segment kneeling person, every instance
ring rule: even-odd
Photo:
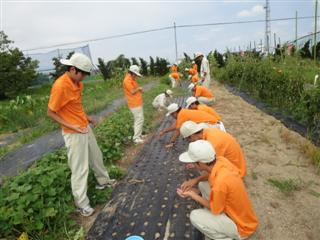
[[[204,208],[193,210],[190,215],[190,220],[193,225],[197,229],[210,239],[227,239],[227,238],[240,240],[248,237],[256,231],[258,224],[258,220],[256,216],[242,180],[238,173],[237,169],[224,157],[216,157],[214,149],[209,142],[203,140],[199,140],[189,144],[188,151],[179,156],[179,160],[184,163],[192,163],[198,166],[199,169],[206,171],[209,175],[209,184],[199,184],[199,188],[202,196],[198,195],[199,190],[194,188],[187,190],[177,189],[177,194],[183,198],[189,197],[201,204]]]

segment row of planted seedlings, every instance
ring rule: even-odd
[[[25,232],[33,239],[74,239],[74,237],[81,227],[75,222],[75,205],[74,207],[70,183],[70,171],[67,164],[67,157],[65,148],[48,154],[41,158],[28,169],[17,176],[5,179],[0,190],[0,237],[14,238]],[[108,169],[111,178],[120,179],[124,176],[124,172],[114,164],[124,155],[124,147],[132,144],[130,139],[133,133],[133,122],[132,115],[126,106],[122,106],[114,113],[106,118],[98,127],[94,129],[96,136],[104,157],[104,162]],[[147,132],[153,129],[153,121],[156,113],[151,104],[152,100],[156,95],[165,90],[166,85],[161,84],[144,93],[144,100],[145,128]],[[103,203],[106,203],[111,195],[112,189],[108,189],[103,191],[94,189],[96,182],[92,172],[90,172],[88,180],[88,194],[92,206]]]
[[[217,69],[216,76],[221,82],[226,83],[236,88],[249,94],[253,97],[265,103],[271,108],[281,112],[286,115],[293,117],[295,120],[308,127],[308,135],[318,144],[320,144],[319,138],[320,134],[320,83],[313,85],[310,84],[310,80],[306,76],[309,69],[305,62],[299,59],[290,59],[285,62],[277,62],[270,59],[263,59],[253,56],[239,57],[231,56],[228,60],[225,67]],[[320,152],[319,148],[314,148],[311,158],[320,171]]]

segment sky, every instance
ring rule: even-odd
[[[265,0],[242,0],[180,1],[176,0],[124,1],[91,0],[87,1],[39,0],[28,1],[24,0],[0,0],[0,27],[14,43],[15,46],[23,50],[40,47],[98,38],[114,35],[165,27],[176,25],[195,24],[238,21],[263,20],[265,16]],[[240,48],[244,49],[251,44],[257,43],[264,39],[265,23],[257,23],[186,28],[177,28],[177,35],[178,57],[182,57],[184,52],[191,56],[196,52],[202,52],[206,54],[215,49],[223,52],[228,48],[232,50]],[[123,54],[127,57],[142,57],[149,60],[149,56],[157,56],[166,58],[171,62],[175,61],[175,46],[173,29],[160,31],[114,39],[90,42],[89,45],[93,61],[97,62],[98,57],[108,60],[116,58],[119,54]],[[291,17],[295,17],[295,12],[298,11],[298,16],[314,16],[314,0],[270,0],[271,19]],[[281,43],[295,39],[295,20],[271,23],[272,39],[275,32]],[[298,37],[314,32],[314,19],[298,20]],[[66,45],[59,48],[79,47],[87,44],[86,42],[73,45]],[[28,53],[48,52],[54,48],[28,51]]]

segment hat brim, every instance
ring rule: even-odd
[[[191,130],[188,135],[183,135],[182,133],[183,138],[185,138],[189,137],[194,134],[200,131],[205,128],[203,125],[198,124],[196,128],[194,128],[192,132]]]
[[[188,153],[189,152],[185,152],[181,154],[180,153],[179,160],[180,162],[187,163],[195,163],[195,161],[191,159]]]
[[[60,63],[67,66],[74,66],[69,59],[60,59]]]
[[[79,69],[88,75],[92,74],[91,73],[83,70],[83,69],[80,68],[75,66],[74,63],[73,65],[69,59],[60,59],[60,63],[66,66],[72,66],[78,69]]]
[[[186,108],[188,108],[197,101],[194,101],[186,105]]]
[[[132,73],[140,77],[142,77],[142,76],[139,72],[129,71]]]

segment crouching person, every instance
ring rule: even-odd
[[[167,108],[167,107],[171,101],[170,100],[173,96],[173,92],[169,89],[168,88],[165,92],[160,94],[156,96],[152,103],[153,107],[161,111]]]
[[[199,140],[189,144],[188,152],[183,153],[179,156],[179,160],[184,163],[190,163],[196,166],[199,170],[206,171],[209,175],[208,182],[199,182],[199,189],[191,188],[183,190],[180,188],[177,189],[177,194],[183,198],[190,197],[204,207],[191,211],[190,220],[194,227],[196,228],[206,236],[206,239],[220,239],[229,240],[236,239],[238,240],[247,238],[255,232],[258,225],[258,221],[247,193],[243,182],[236,167],[223,157],[215,157],[215,151],[209,141]],[[202,196],[198,195],[200,190]]]

